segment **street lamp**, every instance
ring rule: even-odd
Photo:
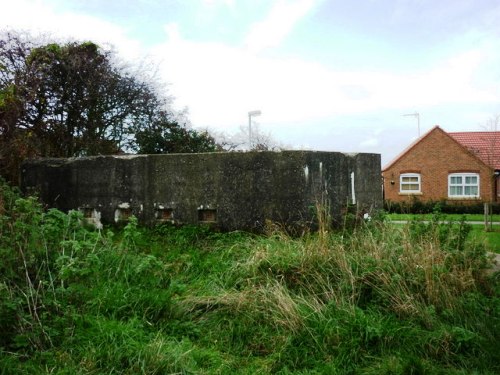
[[[261,115],[261,111],[259,110],[253,110],[255,111],[250,111],[248,112],[249,126],[249,150],[251,150],[252,146],[252,132],[251,127],[252,121],[252,117],[260,116]]]

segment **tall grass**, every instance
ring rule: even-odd
[[[34,198],[24,198],[3,184],[2,193],[3,210],[0,214],[0,341],[0,373],[44,373],[137,374],[194,373],[198,374],[271,373],[392,374],[441,374],[498,373],[497,348],[499,340],[499,321],[498,276],[485,273],[489,263],[484,246],[468,238],[470,228],[464,224],[442,224],[437,218],[427,223],[413,222],[399,230],[381,220],[372,220],[353,229],[334,231],[320,223],[318,232],[293,239],[271,224],[266,237],[242,233],[216,233],[204,227],[160,227],[153,229],[140,228],[133,218],[122,231],[97,231],[84,227],[80,214],[43,210]]]

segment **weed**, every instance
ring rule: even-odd
[[[429,223],[415,221],[397,230],[384,221],[383,215],[336,232],[319,222],[319,232],[292,237],[271,223],[266,237],[242,233],[216,233],[205,227],[186,227],[162,226],[152,229],[140,228],[133,217],[124,228],[97,232],[81,225],[81,214],[43,209],[35,198],[24,198],[8,187],[2,187],[0,222],[0,373],[89,373],[134,374],[192,373],[205,374],[260,373],[405,374],[444,373],[499,373],[496,346],[500,338],[500,302],[497,276],[484,273],[489,261],[483,245],[472,240],[466,223],[443,223],[437,211]]]

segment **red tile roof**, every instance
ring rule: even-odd
[[[500,131],[485,131],[483,132],[449,132],[448,134],[454,139],[468,149],[478,157],[486,164],[492,166],[495,170],[500,170]]]

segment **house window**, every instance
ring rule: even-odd
[[[403,193],[420,193],[421,191],[421,178],[420,174],[414,173],[406,173],[400,175],[400,192]]]
[[[448,193],[449,197],[467,197],[465,198],[479,197],[479,174],[471,173],[455,173],[449,175],[448,184]]]

